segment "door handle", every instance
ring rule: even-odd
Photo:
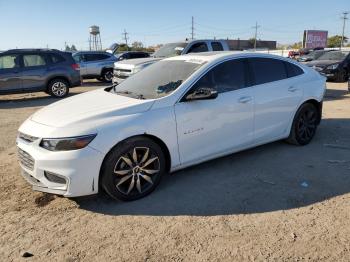
[[[289,87],[288,90],[290,92],[294,92],[298,90],[299,90],[299,89],[293,86]]]
[[[246,103],[252,100],[253,99],[249,96],[244,96],[240,98],[239,98],[238,102],[241,103]]]

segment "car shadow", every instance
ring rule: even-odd
[[[324,98],[325,101],[338,100],[346,99],[349,94],[350,94],[348,90],[342,89],[327,89]]]
[[[313,141],[307,146],[300,147],[287,144],[283,142],[276,142],[210,161],[164,176],[158,188],[150,195],[140,200],[129,202],[113,201],[103,193],[95,197],[81,198],[74,199],[81,208],[93,212],[116,216],[123,215],[176,216],[185,215],[208,216],[257,213],[291,209],[306,206],[350,192],[350,119],[324,119]]]

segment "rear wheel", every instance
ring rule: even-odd
[[[58,78],[59,79],[53,79],[53,80],[49,82],[48,86],[47,91],[51,96],[58,98],[62,98],[68,95],[69,91],[69,84],[66,80]]]
[[[309,143],[313,138],[316,132],[319,116],[319,112],[313,104],[309,103],[304,103],[299,109],[296,114],[294,118],[289,137],[287,138],[287,142],[292,144],[299,145],[305,145]]]
[[[104,162],[102,171],[101,184],[103,188],[112,198],[124,201],[129,201],[141,198],[151,193],[156,188],[160,181],[161,177],[165,172],[165,158],[160,146],[150,139],[142,137],[134,137],[123,142],[111,151]]]

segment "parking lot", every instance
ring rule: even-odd
[[[327,91],[324,104],[323,119],[315,138],[307,147],[292,146],[280,141],[218,159],[165,176],[156,191],[144,199],[132,202],[114,202],[104,195],[69,199],[32,191],[30,187],[21,176],[17,161],[15,139],[19,125],[36,110],[57,101],[44,93],[6,95],[0,96],[0,243],[0,261],[21,261],[23,252],[30,252],[34,256],[26,260],[89,261],[125,260],[134,261],[236,261],[242,260],[313,261],[327,260],[347,262],[350,252],[350,97],[346,83],[327,83]],[[99,82],[89,81],[82,86],[72,89],[70,96],[105,86]]]

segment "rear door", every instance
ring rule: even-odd
[[[22,56],[23,61],[22,80],[22,89],[29,90],[44,89],[46,85],[46,77],[48,73],[48,63],[46,55],[41,53],[24,53]]]
[[[251,69],[252,77],[255,83],[253,87],[253,91],[255,99],[255,122],[254,120],[255,132],[254,136],[256,143],[260,143],[267,142],[281,138],[286,132],[297,106],[302,98],[303,90],[299,83],[298,76],[290,77],[289,76],[287,65],[295,67],[296,66],[282,60],[269,58],[249,58],[249,64]],[[302,71],[298,66],[297,68],[302,72]]]
[[[215,67],[198,80],[191,90],[194,90],[201,87],[209,87],[217,89],[219,93],[218,97],[214,99],[190,101],[183,101],[176,104],[175,109],[180,157],[183,164],[200,161],[203,159],[212,157],[219,154],[247,147],[252,143],[254,131],[254,102],[252,91],[247,81],[247,65],[245,59],[237,59],[224,62]]]
[[[20,61],[20,55],[18,54],[7,54],[3,55],[0,55],[0,92],[4,91],[19,90],[22,88],[21,72]]]

